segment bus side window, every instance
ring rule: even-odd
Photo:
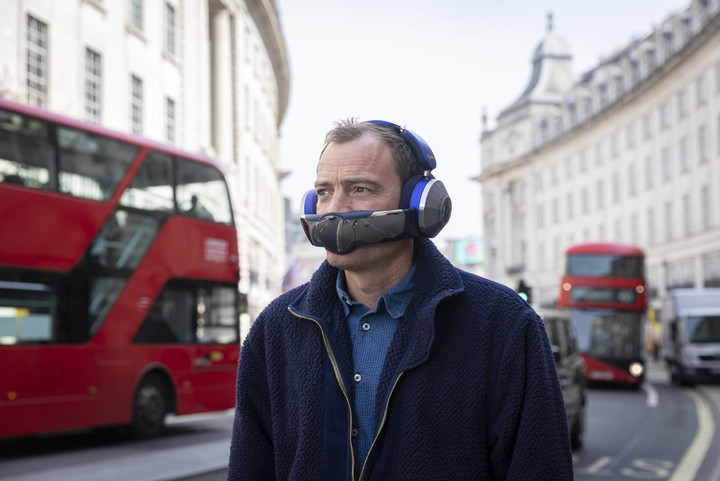
[[[195,342],[193,328],[193,320],[194,294],[190,286],[179,286],[167,285],[157,298],[134,337],[133,343],[190,343]]]
[[[205,343],[215,343],[226,344],[238,342],[238,293],[236,287],[222,286],[202,287],[198,293],[198,306],[197,334],[198,342]]]
[[[53,313],[55,301],[51,286],[35,283],[0,281],[0,345],[27,343],[48,342],[52,341],[53,327]]]
[[[225,224],[232,224],[233,220],[227,187],[220,172],[210,165],[189,162],[178,158],[178,181],[176,193],[179,211],[193,217]]]
[[[54,163],[54,147],[50,139],[48,127],[46,123],[16,113],[12,113],[0,110],[0,182],[15,184],[40,189],[54,190],[56,186],[56,179]]]
[[[57,133],[60,156],[59,188],[61,192],[78,197],[105,201],[109,200],[132,162],[136,158],[139,147],[110,138],[102,137],[66,127],[57,127]]]
[[[152,151],[147,157],[133,179],[131,183],[123,193],[120,199],[120,204],[126,206],[145,210],[171,212],[174,208],[172,157],[166,154]]]
[[[168,283],[156,300],[133,339],[133,343],[196,343],[213,343],[228,344],[238,342],[238,294],[235,286],[224,285],[215,285],[210,283],[181,280],[175,280]]]

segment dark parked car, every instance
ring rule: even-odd
[[[575,334],[568,311],[559,309],[544,309],[538,311],[545,323],[552,349],[562,390],[567,412],[573,450],[582,448],[585,436],[587,391],[587,383],[585,377],[585,364],[578,351]]]

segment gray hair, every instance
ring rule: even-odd
[[[355,117],[335,122],[335,127],[327,133],[321,155],[331,143],[343,143],[358,139],[369,132],[381,138],[391,151],[396,169],[402,185],[413,175],[423,174],[423,170],[407,142],[395,127],[367,122],[359,122]]]

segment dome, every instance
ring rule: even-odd
[[[572,54],[568,43],[563,39],[555,34],[553,30],[553,15],[548,13],[548,20],[546,34],[536,48],[533,57],[533,71],[529,82],[521,96],[506,109],[501,115],[529,102],[561,102],[563,96],[571,90],[576,80],[572,67]]]
[[[570,47],[567,41],[555,34],[553,27],[553,18],[552,14],[548,14],[548,21],[545,36],[538,45],[535,50],[533,60],[535,62],[545,57],[564,58],[572,59]]]

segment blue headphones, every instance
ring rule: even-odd
[[[356,211],[340,213],[334,212],[321,215],[316,213],[317,196],[314,190],[307,191],[302,200],[303,214],[300,218],[306,234],[312,244],[340,254],[348,252],[356,246],[415,237],[419,235],[431,238],[436,236],[448,222],[452,211],[452,202],[443,183],[432,176],[431,172],[436,166],[436,159],[428,144],[418,135],[393,123],[380,120],[372,120],[367,122],[396,130],[407,143],[424,172],[422,175],[413,175],[404,184],[398,209],[382,211]]]

